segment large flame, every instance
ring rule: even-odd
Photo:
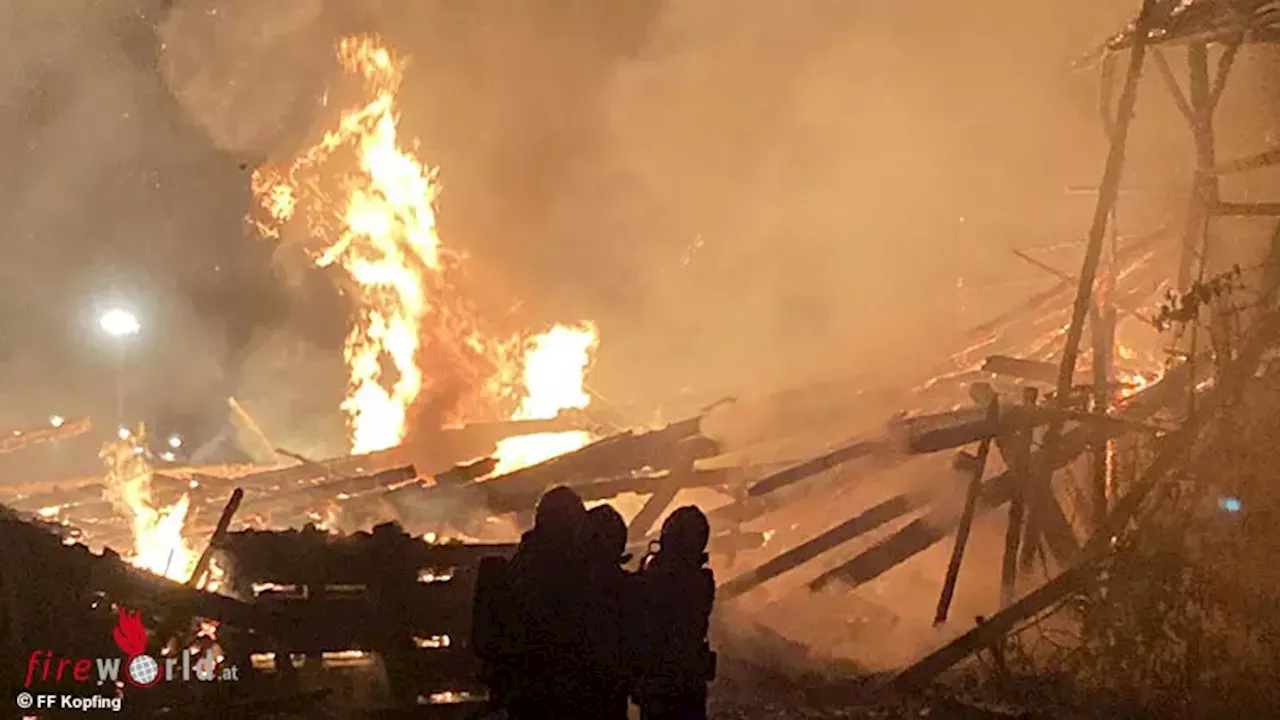
[[[185,493],[172,506],[160,507],[152,497],[152,470],[145,453],[144,431],[140,429],[137,433],[121,433],[122,437],[105,444],[99,454],[109,470],[104,478],[105,496],[114,508],[130,520],[134,546],[133,552],[125,558],[136,566],[170,579],[186,582],[198,559],[182,535],[190,498]]]
[[[359,314],[348,336],[344,354],[349,373],[348,391],[342,406],[348,416],[353,454],[395,447],[406,435],[410,409],[438,399],[423,396],[428,390],[444,398],[443,419],[454,422],[496,417],[497,404],[521,394],[522,401],[514,419],[549,419],[565,408],[584,408],[590,401],[583,389],[583,375],[597,341],[595,326],[557,327],[529,341],[518,335],[509,341],[481,332],[477,311],[455,293],[448,277],[461,259],[442,245],[435,223],[436,176],[398,143],[395,95],[402,77],[402,63],[373,37],[344,38],[337,47],[343,70],[362,78],[371,97],[365,103],[343,112],[336,126],[286,168],[257,170],[252,188],[266,217],[257,225],[264,236],[279,238],[281,226],[297,214],[306,219],[305,245],[317,266],[339,265],[350,279]],[[542,434],[506,440],[499,449],[500,467],[504,472],[579,448],[589,439],[584,432]],[[343,174],[337,203],[331,202],[333,177],[318,171],[335,153],[345,148],[353,152],[356,171]],[[524,369],[520,371],[519,351],[523,346]]]
[[[389,51],[368,37],[343,39],[337,51],[344,70],[362,76],[373,97],[366,104],[343,113],[338,125],[282,172],[260,169],[254,176],[253,189],[270,218],[258,226],[265,235],[278,236],[278,226],[292,217],[300,201],[311,203],[314,217],[308,217],[312,239],[322,243],[308,248],[318,266],[341,265],[355,285],[360,315],[348,335],[344,355],[349,371],[349,388],[342,406],[349,418],[352,451],[359,454],[397,445],[405,434],[408,409],[423,389],[423,376],[418,364],[424,318],[434,310],[432,279],[441,272],[441,244],[436,229],[434,203],[437,192],[433,174],[398,146],[394,96],[401,78],[400,67]],[[353,149],[359,170],[342,179],[347,200],[341,209],[330,208],[311,171],[342,147]],[[331,235],[325,225],[335,219],[340,228]]]
[[[595,326],[588,322],[576,327],[558,325],[530,341],[523,358],[523,398],[519,407],[512,415],[512,420],[542,420],[555,418],[562,410],[584,409],[590,404],[590,396],[584,389],[585,373],[599,341]],[[497,476],[520,469],[581,448],[592,439],[587,431],[567,431],[516,436],[500,440],[495,454],[498,463],[492,475]]]

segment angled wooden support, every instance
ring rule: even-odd
[[[1144,0],[1137,22],[1123,88],[1119,98],[1116,121],[1111,133],[1111,142],[1089,231],[1089,240],[1079,277],[1079,281],[1058,376],[1056,401],[1060,409],[1065,409],[1075,372],[1085,321],[1092,305],[1092,295],[1107,230],[1123,173],[1128,135],[1136,104],[1140,79],[1146,54],[1145,40],[1156,2],[1152,0]],[[1054,515],[1061,512],[1053,495],[1051,482],[1053,471],[1047,467],[1038,466],[1029,492],[1031,501],[1028,522],[1031,531],[1041,533],[1051,546],[1057,544],[1063,547],[1051,547],[1061,562],[1071,562],[1073,553],[1061,554],[1071,533],[1068,522],[1064,532]],[[1045,453],[1051,456],[1060,439],[1064,423],[1060,420],[1055,420],[1049,424],[1044,437]],[[1027,543],[1023,548],[1034,547],[1034,543]]]
[[[1112,538],[1127,526],[1151,491],[1185,457],[1186,449],[1194,444],[1204,424],[1214,416],[1218,407],[1236,400],[1266,351],[1274,346],[1280,333],[1280,312],[1271,312],[1258,321],[1236,359],[1222,374],[1222,382],[1210,391],[1199,411],[1176,430],[1163,438],[1157,455],[1128,493],[1112,509],[1102,530],[1093,536],[1083,550],[1078,564],[958,638],[925,657],[895,677],[890,683],[897,688],[913,688],[928,682],[975,651],[988,647],[1013,630],[1021,623],[1086,588],[1095,579],[1098,563],[1110,550]]]
[[[879,542],[847,563],[825,573],[809,583],[808,587],[811,592],[820,592],[843,584],[852,588],[872,580],[946,538],[950,531],[945,517],[935,514],[930,514],[913,521],[891,536]]]
[[[981,441],[971,479],[967,489],[964,506],[956,532],[956,538],[936,610],[934,624],[939,625],[946,621],[954,594],[965,550],[971,530],[992,441],[988,436]],[[995,426],[999,420],[999,404],[997,396],[993,396],[988,403],[986,420],[990,425]]]
[[[1189,197],[1184,234],[1184,244],[1179,267],[1179,289],[1184,290],[1190,287],[1194,261],[1198,258],[1202,268],[1206,262],[1208,235],[1207,221],[1213,208],[1219,203],[1218,177],[1212,173],[1217,162],[1213,127],[1214,104],[1213,87],[1209,74],[1209,56],[1207,42],[1195,42],[1188,46],[1189,96],[1191,115],[1189,119],[1196,160]]]
[[[1171,98],[1180,112],[1189,123],[1195,124],[1195,113],[1190,102],[1180,86],[1173,70],[1163,52],[1156,47],[1152,52],[1154,63],[1169,92]]]
[[[222,545],[229,529],[230,522],[239,508],[244,496],[243,488],[235,488],[223,510],[208,543],[197,562],[190,577],[185,584],[189,588],[202,589],[206,583],[205,577],[209,570],[214,551]],[[175,610],[157,631],[157,635],[162,641],[162,648],[175,640],[180,640],[179,632],[190,623],[193,614],[189,608],[183,607]]]
[[[1221,216],[1256,217],[1280,217],[1280,203],[1244,203],[1218,202],[1210,210],[1213,214]]]
[[[717,589],[717,597],[723,600],[729,600],[743,595],[766,582],[798,567],[821,555],[901,517],[920,506],[921,499],[907,495],[899,495],[880,503],[824,533],[774,558],[754,569],[731,579]]]
[[[225,505],[209,541],[198,560],[186,585],[202,589],[206,582],[204,576],[209,569],[212,560],[213,554],[223,542],[229,529],[230,524],[244,497],[244,492],[242,488],[236,488],[233,492]]]
[[[1017,434],[1002,447],[1002,453],[1013,475],[1013,481],[1002,563],[1001,586],[1001,607],[1007,607],[1016,595],[1016,585],[1018,570],[1017,561],[1019,549],[1025,528],[1025,512],[1026,504],[1025,489],[1030,479],[1031,454],[1034,430],[1028,427]],[[1034,407],[1038,401],[1038,390],[1033,387],[1024,388],[1023,406]]]
[[[628,541],[637,542],[643,540],[659,517],[675,499],[680,489],[685,483],[685,478],[694,474],[696,461],[700,458],[719,452],[719,444],[708,440],[704,442],[688,442],[681,444],[668,462],[670,474],[658,486],[646,501],[631,523],[628,532]]]
[[[89,431],[92,426],[90,418],[82,418],[69,423],[60,420],[51,426],[22,431],[16,431],[8,435],[0,436],[0,454],[12,452],[47,442],[59,440],[81,435]]]
[[[747,494],[751,497],[759,497],[789,486],[807,478],[829,470],[856,459],[884,452],[886,449],[882,441],[855,441],[830,452],[802,463],[784,469],[761,479],[750,486]]]
[[[1216,111],[1238,54],[1241,45],[1244,38],[1243,33],[1228,41],[1218,61],[1214,79],[1209,89],[1208,106],[1210,114]]]
[[[1114,277],[1112,268],[1107,275],[1105,291],[1099,292],[1090,322],[1092,343],[1093,373],[1092,412],[1105,415],[1109,408],[1112,395],[1116,316],[1116,307],[1111,300],[1111,283]],[[1110,488],[1110,457],[1111,439],[1103,429],[1098,428],[1091,461],[1090,506],[1092,511],[1093,527],[1098,527],[1105,519]]]
[[[1233,174],[1280,164],[1280,147],[1275,147],[1259,153],[1249,156],[1222,162],[1212,170],[1219,175]]]
[[[674,500],[678,491],[678,487],[669,486],[657,488],[646,500],[641,509],[633,519],[628,529],[628,540],[632,542],[643,540],[663,512]]]

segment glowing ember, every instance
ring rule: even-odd
[[[524,397],[512,420],[553,419],[563,410],[587,408],[591,398],[584,388],[584,377],[593,352],[599,343],[596,328],[589,322],[577,327],[557,326],[531,340],[524,356]],[[493,476],[514,471],[581,448],[591,440],[590,434],[583,430],[518,436],[500,440],[495,456],[499,460]]]
[[[125,437],[105,444],[99,454],[109,470],[104,478],[105,496],[115,509],[130,519],[134,544],[133,553],[125,558],[133,565],[173,580],[186,581],[194,567],[197,557],[187,544],[182,534],[190,499],[185,494],[171,506],[159,508],[152,496],[152,471],[144,451],[145,432],[141,429]]]

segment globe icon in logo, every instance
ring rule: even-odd
[[[137,686],[148,686],[153,684],[158,680],[159,672],[159,665],[155,659],[147,655],[138,655],[129,660],[127,670],[129,677]]]

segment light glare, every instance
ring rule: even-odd
[[[113,337],[124,337],[138,334],[141,328],[138,318],[132,313],[126,310],[118,308],[113,308],[103,313],[99,320],[100,327],[104,332]]]

